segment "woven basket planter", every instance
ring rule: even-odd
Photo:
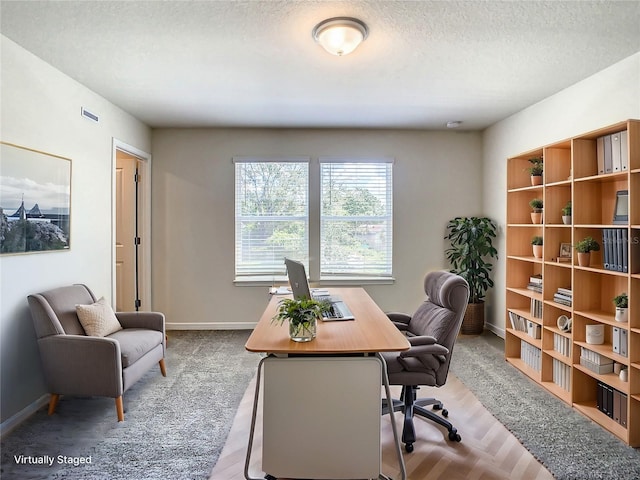
[[[479,303],[469,303],[467,307],[461,328],[461,333],[474,335],[481,334],[484,328],[484,301]]]

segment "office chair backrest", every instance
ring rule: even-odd
[[[436,376],[439,386],[445,382],[454,345],[460,329],[469,298],[469,290],[468,283],[461,276],[445,271],[435,271],[427,274],[424,281],[424,289],[428,298],[415,312],[408,326],[408,330],[414,335],[423,336],[421,335],[431,336],[437,339],[437,343],[446,347],[450,352],[437,372]]]

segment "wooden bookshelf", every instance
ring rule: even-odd
[[[507,189],[506,267],[505,358],[509,363],[527,375],[544,388],[631,446],[640,447],[640,245],[640,120],[629,120],[520,154],[507,160]],[[599,173],[598,154],[599,138],[627,130],[627,168],[609,173]],[[623,229],[627,239],[628,272],[607,269],[603,237],[604,231],[611,228]],[[626,395],[627,426],[598,409],[598,381]],[[609,362],[613,361],[628,369],[628,382],[623,382],[616,373],[597,373],[582,365],[580,360],[582,348],[587,348]],[[558,261],[561,243],[573,245],[589,235],[600,244],[600,251],[592,252],[590,266],[580,266],[573,247],[568,261]],[[621,190],[629,190],[629,223],[622,225],[613,223],[616,193]],[[625,324],[615,320],[615,308],[612,298],[625,291],[629,298],[629,320]],[[544,160],[543,185],[533,186],[527,170],[530,158],[541,156]],[[513,315],[542,327],[541,338],[536,339],[512,326]],[[594,345],[586,342],[587,325],[604,325],[604,344]],[[626,330],[628,341],[626,356],[613,351],[614,329]],[[530,215],[529,200],[543,198],[544,212],[542,224],[533,224]],[[530,241],[533,236],[543,236],[543,259],[534,258]],[[572,330],[568,332],[558,329],[557,321],[560,314],[572,319]],[[572,222],[564,225],[562,209],[570,200],[572,204]],[[535,291],[529,284],[531,277],[542,275],[542,293]],[[530,360],[532,347],[539,350],[540,361],[532,365]],[[561,304],[563,291],[570,290],[570,304]],[[562,354],[555,349],[557,341],[570,348]],[[569,379],[558,377],[558,370],[569,373]],[[536,310],[532,306],[533,301],[539,306]]]

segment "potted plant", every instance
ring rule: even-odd
[[[590,264],[590,251],[599,251],[600,247],[599,243],[589,236],[578,242],[575,246],[575,248],[578,253],[578,262],[579,266],[588,267]]]
[[[540,185],[544,182],[542,181],[543,169],[543,157],[535,157],[529,159],[531,166],[526,169],[530,174],[531,178],[531,184],[535,186],[536,185]]]
[[[621,294],[614,297],[613,302],[616,308],[615,320],[619,322],[627,322],[628,318],[628,297],[626,292]]]
[[[497,227],[494,221],[486,217],[456,217],[448,222],[447,227],[448,233],[444,238],[450,241],[451,246],[445,250],[445,254],[452,267],[451,272],[461,276],[468,282],[470,289],[470,298],[461,329],[462,334],[480,334],[484,327],[484,298],[487,290],[495,284],[490,277],[493,266],[490,259],[498,257],[497,251],[492,242],[496,235]]]
[[[319,301],[307,298],[295,299],[291,299],[287,298],[280,301],[277,311],[272,320],[273,322],[282,325],[286,319],[289,323],[289,335],[292,340],[298,342],[305,342],[313,340],[316,336],[318,318],[321,318],[323,313],[330,310],[330,303],[325,301]]]
[[[535,258],[542,258],[543,254],[543,237],[541,236],[533,236],[531,240],[531,244],[533,248],[533,254]]]
[[[538,198],[534,198],[528,203],[532,209],[531,218],[533,224],[541,224],[543,219],[543,200]]]
[[[563,224],[568,225],[572,224],[572,202],[568,201],[564,207],[562,209],[562,218]]]

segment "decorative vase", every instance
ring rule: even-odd
[[[628,308],[618,307],[616,307],[615,320],[619,322],[627,322],[628,320]]]
[[[572,223],[572,216],[570,215],[563,215],[562,218],[563,224],[567,225],[571,225]]]
[[[542,185],[542,176],[540,175],[531,175],[531,182],[532,186]]]
[[[533,211],[531,214],[531,219],[533,224],[541,224],[543,220],[543,211],[541,210],[536,210],[538,211]]]
[[[578,252],[577,256],[578,258],[578,262],[579,266],[585,267],[589,267],[590,263],[590,252],[584,252],[586,253]]]
[[[299,342],[307,342],[312,340],[316,337],[317,329],[317,319],[313,318],[315,319],[309,321],[296,323],[289,321],[289,334],[292,341]]]
[[[533,254],[535,258],[542,258],[543,252],[543,245],[532,245],[533,249]]]
[[[600,324],[595,325],[586,325],[586,343],[594,345],[600,345],[604,343],[604,325]]]

